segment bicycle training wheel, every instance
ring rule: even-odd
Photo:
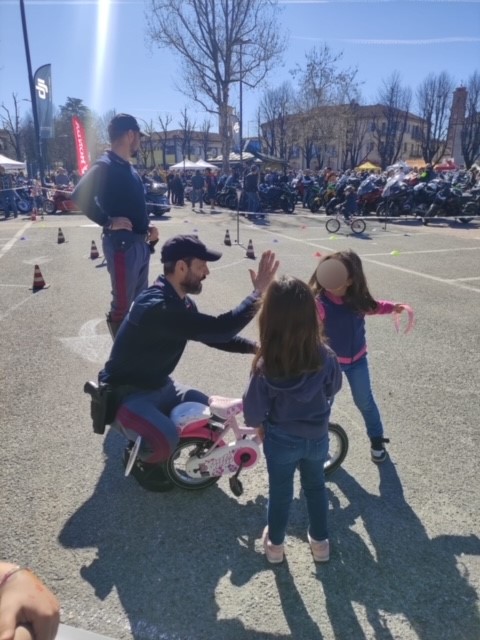
[[[331,218],[327,220],[326,225],[326,230],[331,233],[336,233],[340,228],[340,221],[336,218]]]
[[[362,219],[354,219],[351,223],[350,227],[351,227],[352,232],[355,234],[360,234],[364,232],[366,228],[366,224],[364,220]]]
[[[324,471],[326,476],[330,475],[341,466],[347,454],[349,445],[348,437],[344,429],[339,424],[333,423],[329,423],[328,427],[329,443],[329,450],[328,457],[324,465]]]
[[[186,473],[186,465],[190,458],[194,456],[200,456],[208,451],[212,445],[212,441],[199,438],[192,438],[183,438],[166,463],[166,469],[169,477],[174,484],[179,487],[188,490],[197,490],[206,488],[218,482],[219,476],[209,477],[202,477],[200,474],[197,478]]]

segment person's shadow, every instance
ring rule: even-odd
[[[480,636],[480,622],[475,589],[468,583],[468,575],[458,558],[463,554],[480,555],[480,540],[476,535],[467,536],[445,535],[430,538],[421,521],[405,500],[402,487],[394,465],[389,459],[380,466],[380,496],[373,495],[364,490],[358,482],[342,468],[331,477],[348,501],[348,506],[342,507],[343,501],[330,492],[333,505],[330,522],[331,538],[333,550],[329,566],[318,568],[317,575],[323,586],[329,618],[337,639],[367,640],[392,640],[403,636],[398,631],[399,626],[409,631],[413,629],[418,640],[478,640]],[[373,632],[365,633],[357,618],[354,605],[363,610]],[[396,616],[395,629],[390,629],[388,619]],[[363,529],[362,535],[353,530],[354,526]]]
[[[82,578],[93,587],[98,598],[103,601],[115,589],[128,618],[133,638],[194,638],[198,640],[258,640],[291,637],[246,629],[237,615],[256,605],[254,601],[246,602],[236,610],[233,602],[230,607],[233,617],[218,620],[219,607],[216,598],[219,582],[227,575],[235,586],[244,586],[255,574],[268,569],[263,553],[255,553],[255,539],[260,537],[265,519],[265,498],[260,497],[243,505],[216,486],[199,492],[176,489],[170,492],[157,494],[143,491],[133,478],[125,479],[120,461],[124,440],[112,431],[105,436],[104,449],[107,457],[106,464],[92,495],[66,523],[59,536],[60,543],[67,548],[97,547],[97,558],[88,566],[78,567]],[[96,633],[115,636],[115,629],[96,629]]]

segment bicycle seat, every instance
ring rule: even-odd
[[[211,396],[209,399],[209,405],[212,413],[220,418],[225,419],[233,415],[237,415],[243,411],[243,403],[241,399],[235,399],[218,396]]]

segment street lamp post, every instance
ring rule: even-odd
[[[239,44],[239,132],[240,148],[239,155],[242,184],[242,190],[243,188],[243,111],[243,56],[242,58],[243,50],[243,45],[251,44],[252,40],[241,39],[236,42]],[[239,244],[239,216],[240,198],[241,192],[239,192],[237,196],[237,244]]]

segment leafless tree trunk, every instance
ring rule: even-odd
[[[151,41],[159,46],[173,49],[181,60],[183,72],[177,88],[204,107],[206,111],[219,116],[219,132],[222,139],[223,169],[227,171],[231,137],[228,128],[228,110],[231,84],[241,81],[250,87],[255,87],[262,81],[279,58],[284,48],[277,17],[280,11],[275,0],[260,2],[256,0],[149,0],[150,11],[147,16],[147,34]]]
[[[178,124],[180,128],[181,134],[181,148],[183,159],[187,158],[190,159],[191,154],[191,150],[193,135],[192,135],[195,128],[195,122],[191,121],[188,115],[188,112],[186,106],[181,113],[182,117]]]
[[[154,136],[155,130],[152,119],[148,122],[144,122],[143,130],[147,135],[149,137],[144,137],[141,142],[141,146],[145,151],[145,164],[146,168],[154,169],[155,165],[154,144]]]
[[[22,143],[21,126],[20,122],[21,118],[20,113],[19,99],[17,93],[12,93],[13,107],[13,112],[2,102],[1,107],[3,113],[0,113],[0,123],[7,133],[10,147],[14,150],[15,160],[19,161],[23,160],[21,153],[22,149]]]
[[[161,146],[163,162],[163,167],[165,171],[167,169],[166,152],[168,138],[168,127],[171,123],[173,119],[171,115],[167,114],[163,119],[160,115],[158,117],[161,130],[162,131]]]
[[[444,71],[437,75],[429,74],[417,89],[417,99],[420,117],[424,119],[425,123],[421,130],[421,142],[423,158],[428,164],[440,161],[444,154],[447,146],[448,123],[454,85],[452,78]]]
[[[382,118],[374,118],[375,126],[374,137],[376,141],[381,163],[383,169],[396,162],[401,153],[403,140],[407,125],[412,96],[411,88],[402,86],[399,72],[394,72],[387,80],[383,81],[383,85],[379,93],[379,101],[383,108]]]
[[[369,123],[367,119],[361,117],[360,105],[356,102],[352,102],[350,105],[343,107],[341,115],[341,123],[343,138],[343,156],[342,169],[354,169],[359,163],[361,159],[361,154],[365,141],[366,135],[368,131]]]
[[[210,142],[210,137],[211,123],[209,119],[205,119],[202,124],[200,129],[201,137],[201,144],[203,152],[203,159],[206,160],[208,155],[208,150]]]
[[[468,170],[480,156],[480,73],[476,70],[467,82],[467,104],[465,122],[461,132],[462,152],[465,161],[465,165]]]

